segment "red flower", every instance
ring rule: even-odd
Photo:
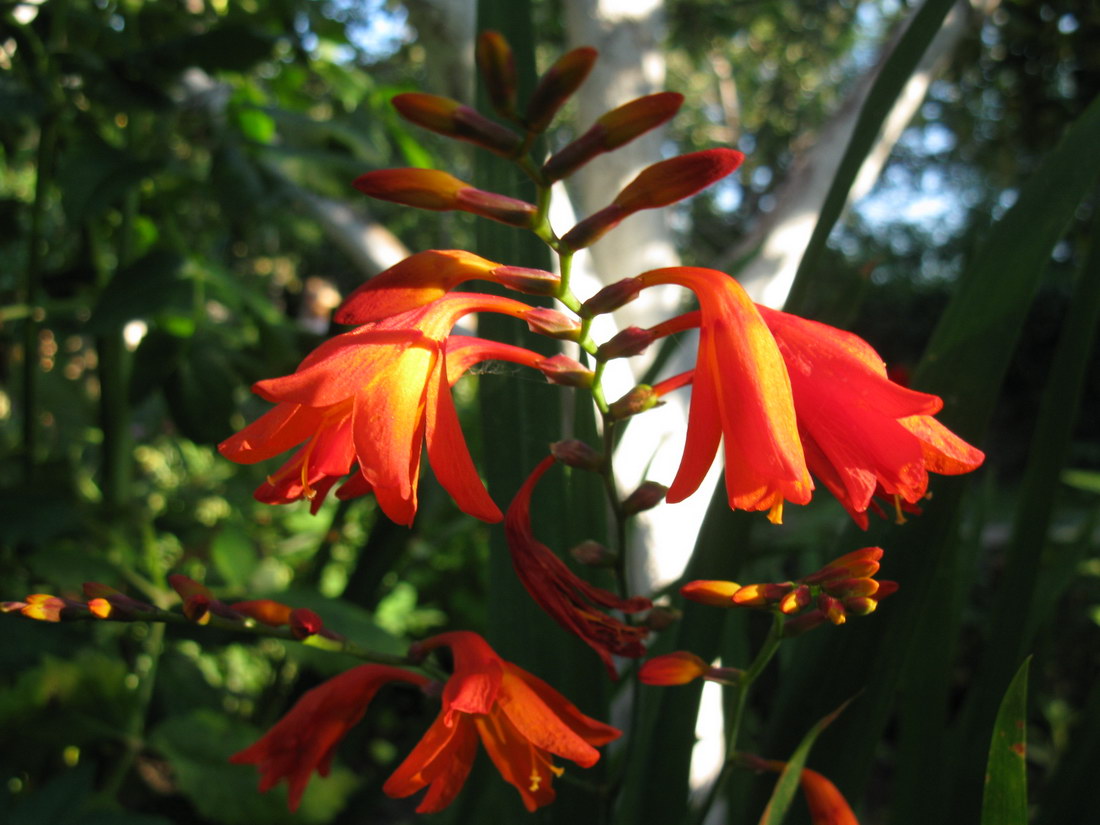
[[[536,603],[558,624],[581,639],[600,655],[612,678],[617,677],[611,655],[638,657],[646,653],[642,641],[648,633],[646,627],[628,625],[602,612],[600,608],[613,609],[632,614],[652,607],[650,600],[640,597],[625,599],[588,583],[576,576],[563,561],[533,535],[530,516],[530,504],[534,488],[546,470],[555,463],[555,457],[548,457],[538,465],[516,495],[505,516],[505,527],[508,545],[517,576]]]
[[[700,333],[684,456],[666,497],[669,502],[681,501],[696,490],[712,464],[720,442],[724,442],[726,488],[731,508],[769,511],[769,519],[780,522],[784,500],[800,504],[809,502],[813,488],[798,435],[790,384],[779,348],[752,301],[736,281],[722,272],[694,267],[673,267],[646,272],[634,279],[643,287],[669,283],[688,287],[698,296]]]
[[[480,739],[501,776],[516,788],[529,812],[554,800],[552,780],[564,770],[553,763],[552,756],[560,756],[588,768],[600,759],[596,747],[618,738],[620,731],[584,715],[547,684],[517,666],[501,659],[478,634],[464,631],[438,635],[417,646],[422,653],[441,646],[450,647],[454,655],[454,672],[442,692],[443,709],[429,730],[384,785],[384,792],[393,797],[405,797],[428,788],[416,811],[424,813],[440,811],[453,800],[466,780]]]
[[[866,511],[876,493],[912,504],[926,496],[929,472],[959,474],[971,471],[981,464],[985,456],[930,417],[943,407],[940,397],[907,389],[889,380],[884,362],[869,344],[854,334],[779,311],[759,307],[777,342],[789,372],[803,445],[811,472],[835,495],[859,524],[867,527]]]
[[[884,363],[869,344],[852,333],[762,306],[756,306],[780,351],[789,380],[805,461],[812,474],[841,501],[856,522],[866,529],[868,508],[881,511],[873,497],[893,498],[899,510],[920,512],[915,505],[927,492],[929,471],[949,475],[970,472],[983,462],[984,454],[955,435],[931,416],[942,408],[942,400],[934,395],[913,391],[890,380]],[[657,337],[707,323],[705,305],[703,311],[686,313],[652,328]],[[698,365],[693,379],[691,372],[669,378],[653,388],[658,396],[694,381],[698,393]],[[692,415],[698,403],[693,396]]]
[[[255,492],[258,499],[276,504],[308,497],[316,508],[330,488],[358,462],[358,471],[340,491],[342,498],[373,492],[386,515],[396,522],[410,525],[415,515],[422,444],[437,478],[463,511],[487,521],[500,521],[501,514],[481,483],[461,432],[449,387],[472,363],[490,357],[538,367],[543,357],[526,349],[474,339],[447,339],[452,325],[465,314],[481,311],[499,312],[522,318],[537,311],[510,298],[451,292],[428,304],[361,327],[325,342],[306,358],[293,375],[258,382],[253,390],[278,406],[220,445],[222,454],[239,463],[256,463],[303,443],[303,447]]]
[[[422,675],[393,667],[370,664],[357,667],[331,679],[305,693],[288,713],[255,744],[233,755],[229,760],[235,764],[256,764],[261,774],[260,791],[265,792],[286,778],[289,788],[289,809],[295,811],[314,770],[327,777],[336,746],[346,734],[362,717],[368,705],[381,686],[391,681],[402,681],[422,686],[430,681]]]

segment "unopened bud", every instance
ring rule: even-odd
[[[868,615],[877,609],[878,603],[876,599],[868,597],[855,597],[843,599],[843,605],[846,612],[856,616],[863,616]]]
[[[872,596],[877,592],[879,585],[877,581],[871,578],[847,578],[843,579],[830,581],[823,585],[823,589],[830,595],[839,599]]]
[[[633,212],[614,203],[596,212],[579,222],[560,239],[561,245],[568,251],[575,252],[590,246],[611,230]]]
[[[682,618],[682,611],[668,606],[659,605],[652,608],[645,620],[645,625],[651,630],[655,632],[663,631],[677,622]]]
[[[731,597],[734,605],[750,607],[759,607],[776,603],[789,593],[794,587],[789,583],[761,583],[747,585],[741,588]]]
[[[622,502],[622,511],[624,515],[631,515],[651,509],[661,503],[664,499],[668,489],[666,486],[652,481],[645,481]]]
[[[696,580],[683,585],[680,590],[681,595],[688,599],[705,605],[721,607],[733,607],[732,597],[740,588],[739,583],[717,580]]]
[[[826,594],[822,594],[818,596],[818,607],[829,621],[838,626],[845,623],[846,619],[846,615],[843,603],[838,600]]]
[[[291,613],[289,619],[291,633],[297,640],[302,640],[322,631],[323,623],[319,615],[313,611],[306,608],[296,608]]]
[[[487,278],[509,288],[526,294],[548,296],[556,294],[560,286],[560,277],[550,272],[538,269],[512,266],[499,266],[491,270]]]
[[[411,122],[442,135],[471,142],[506,158],[515,157],[522,144],[522,138],[508,128],[488,119],[472,108],[445,97],[423,93],[404,93],[394,97],[391,102],[401,115]]]
[[[19,610],[23,616],[40,621],[55,622],[66,621],[84,618],[88,616],[87,606],[83,603],[49,594],[32,594],[25,597],[25,602],[15,604],[22,604]]]
[[[604,465],[604,456],[586,443],[576,439],[557,441],[550,445],[550,451],[556,460],[568,466],[591,471],[597,471]]]
[[[353,185],[366,195],[382,200],[434,211],[460,210],[518,227],[530,228],[538,209],[532,204],[502,195],[477,189],[447,173],[437,170],[414,168],[375,170],[356,178]]]
[[[645,169],[618,194],[613,203],[630,213],[641,210],[665,206],[691,196],[734,171],[743,161],[745,155],[735,150],[718,148],[683,155],[653,164]]]
[[[551,157],[543,167],[544,176],[551,182],[564,178],[597,155],[617,148],[663,123],[673,116],[683,102],[683,95],[671,92],[662,92],[640,98],[629,102],[601,116],[587,132]]]
[[[455,208],[513,226],[524,228],[531,228],[538,209],[532,204],[506,196],[469,187],[459,190],[456,195],[456,204]]]
[[[587,389],[593,385],[594,373],[575,360],[563,354],[559,354],[552,357],[540,360],[535,363],[535,367],[541,371],[550,383],[560,385]]]
[[[476,63],[487,90],[490,101],[497,112],[506,117],[513,116],[515,108],[517,83],[517,76],[514,55],[507,41],[499,32],[490,30],[482,32],[478,39],[475,52]]]
[[[781,598],[778,606],[780,611],[786,615],[792,615],[799,612],[809,605],[812,600],[812,595],[809,587],[804,585],[797,587]]]
[[[591,70],[598,56],[597,50],[589,47],[582,47],[572,50],[561,56],[547,71],[541,78],[529,101],[524,120],[525,124],[530,131],[540,133],[546,129],[559,109],[584,81]]]
[[[695,654],[685,651],[679,651],[655,657],[643,663],[638,672],[638,678],[643,684],[665,686],[686,684],[706,674],[710,669],[708,664]]]
[[[611,312],[634,300],[639,294],[643,287],[640,281],[636,278],[627,278],[611,284],[597,292],[582,304],[579,314],[583,318],[590,318]]]
[[[632,357],[645,351],[656,337],[652,331],[635,326],[631,326],[622,330],[598,348],[595,357],[601,362],[623,357]]]
[[[587,540],[570,549],[569,552],[573,559],[584,566],[605,568],[612,567],[617,561],[619,555],[605,545],[593,540]]]
[[[575,341],[579,332],[580,324],[575,320],[556,310],[539,307],[524,313],[523,318],[532,332],[561,340]]]
[[[619,399],[609,405],[609,415],[614,420],[620,420],[651,409],[661,403],[653,388],[648,385],[641,384],[636,386]]]

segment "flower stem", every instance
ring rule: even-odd
[[[772,616],[772,624],[767,637],[752,663],[744,672],[738,684],[730,689],[734,691],[732,715],[726,726],[727,741],[725,758],[718,776],[709,790],[703,802],[696,811],[695,821],[696,825],[702,825],[714,803],[720,794],[732,770],[739,762],[737,743],[749,691],[753,683],[777,652],[783,639],[784,615],[776,609]]]

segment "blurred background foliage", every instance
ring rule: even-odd
[[[0,598],[42,591],[75,596],[84,580],[103,581],[167,605],[166,574],[183,571],[230,599],[266,596],[319,610],[328,624],[379,650],[402,651],[409,640],[445,628],[486,628],[490,529],[461,514],[428,481],[411,531],[380,518],[371,500],[274,508],[250,497],[270,467],[237,467],[218,457],[214,445],[266,408],[247,389],[257,379],[288,373],[329,331],[328,316],[341,297],[386,262],[354,260],[340,242],[340,205],[394,249],[473,247],[476,227],[468,215],[422,213],[364,201],[348,185],[355,175],[386,166],[436,166],[470,179],[473,153],[402,124],[387,104],[395,92],[435,88],[440,40],[427,40],[431,3],[372,0],[54,0],[0,5],[0,304]],[[259,795],[252,769],[224,764],[305,690],[349,663],[303,647],[135,625],[40,625],[4,615],[0,665],[0,819],[12,823],[331,823],[412,821],[410,805],[383,797],[380,784],[433,716],[429,702],[398,691],[378,702],[349,740],[331,777],[311,786],[297,817],[286,813],[284,792]],[[913,374],[965,270],[1036,170],[1100,91],[1100,7],[1093,3],[1004,0],[972,27],[900,140],[874,190],[832,232],[811,314],[866,336],[901,377]],[[672,214],[685,262],[706,266],[770,211],[801,150],[872,63],[879,44],[912,9],[898,0],[806,4],[792,0],[666,0],[668,86],[688,97],[668,136],[668,153],[733,143],[749,155],[740,176]],[[1100,539],[1100,373],[1085,330],[1078,407],[1060,410],[1070,440],[1056,470],[1048,529],[1028,551],[1041,561],[1042,612],[1031,612],[1030,766],[1039,822],[1100,807],[1087,767],[1100,758]],[[1036,284],[984,439],[990,462],[968,489],[951,531],[961,573],[927,592],[955,617],[945,659],[945,720],[961,719],[1020,516],[1029,510],[1025,478],[1037,459],[1031,443],[1048,392],[1054,355],[1080,283],[1096,224],[1095,183],[1063,229]],[[789,516],[785,531],[755,530],[720,572],[745,582],[801,568],[839,536],[857,542],[838,506],[825,501]],[[869,822],[903,822],[916,784],[900,744],[922,720],[888,718],[871,766],[838,769]],[[810,725],[781,715],[802,701],[777,692],[761,705],[749,738],[791,749]],[[559,2],[533,2],[534,50],[542,66],[565,46]],[[476,451],[474,384],[505,386],[515,377],[490,371],[456,388]],[[735,657],[760,628],[738,619],[723,647]],[[744,817],[763,792],[745,779],[728,808]],[[750,532],[740,519],[719,515],[707,526],[724,540]],[[686,787],[651,785],[675,802],[672,822],[686,811]],[[857,658],[876,622],[842,641]],[[823,771],[844,745],[824,738]]]

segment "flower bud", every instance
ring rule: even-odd
[[[563,354],[559,354],[548,358],[539,360],[535,365],[544,375],[550,383],[565,386],[577,387],[586,389],[591,387],[594,379],[592,372],[575,360]]]
[[[575,252],[591,245],[632,213],[630,211],[616,204],[611,204],[579,222],[560,239],[561,245],[568,251]]]
[[[580,564],[590,567],[611,567],[617,562],[618,554],[607,547],[593,540],[587,540],[570,549],[568,553]]]
[[[506,196],[470,187],[457,191],[454,208],[520,228],[530,228],[533,224],[537,209],[533,204]]]
[[[876,599],[868,597],[855,597],[843,599],[843,607],[846,612],[856,616],[863,616],[868,615],[877,609],[878,603]]]
[[[609,313],[634,300],[640,293],[643,287],[637,278],[626,278],[603,288],[583,303],[579,312],[580,316],[587,319],[597,315]]]
[[[665,122],[675,114],[683,102],[683,95],[671,92],[663,92],[645,96],[629,102],[601,116],[587,132],[551,157],[543,167],[543,172],[548,181],[557,181],[567,176],[597,155],[617,148]]]
[[[724,149],[711,149],[679,156],[649,166],[619,193],[612,203],[631,213],[639,210],[665,206],[691,196],[734,171],[743,161],[744,155],[736,150]]]
[[[830,595],[841,600],[849,598],[872,596],[877,592],[879,585],[877,581],[871,578],[847,578],[827,582],[822,588]]]
[[[526,294],[548,296],[555,295],[560,287],[560,276],[544,270],[514,266],[498,266],[490,271],[487,278],[506,287]]]
[[[266,625],[274,627],[284,626],[290,623],[290,619],[293,609],[286,605],[269,599],[256,600],[233,603],[230,607],[235,611],[247,617]]]
[[[804,612],[785,622],[783,630],[783,634],[784,638],[790,638],[800,635],[821,625],[827,621],[825,614],[818,608]]]
[[[760,583],[747,585],[741,588],[731,597],[734,605],[750,607],[759,607],[777,603],[794,588],[790,583]]]
[[[797,613],[809,605],[812,600],[812,596],[809,587],[805,585],[801,585],[788,593],[780,599],[778,606],[781,612],[787,615],[792,615]]]
[[[656,338],[650,330],[634,326],[630,326],[622,330],[598,348],[595,357],[601,362],[623,357],[632,357],[645,351]]]
[[[531,226],[537,209],[533,204],[498,194],[479,190],[447,173],[437,170],[413,168],[399,168],[373,171],[360,176],[352,184],[363,193],[378,199],[434,211],[460,210],[525,229]]]
[[[475,52],[476,63],[487,90],[491,103],[497,112],[506,117],[514,116],[516,99],[517,79],[514,55],[506,39],[497,31],[489,30],[482,32],[478,39]]]
[[[147,603],[136,600],[109,586],[96,582],[85,582],[82,587],[85,596],[89,599],[88,606],[93,615],[98,618],[124,621],[133,620],[141,613],[151,613],[156,612],[156,608]]]
[[[682,611],[668,606],[659,605],[654,607],[647,616],[645,622],[646,626],[652,631],[657,632],[663,631],[674,624],[682,618]]]
[[[580,327],[579,323],[573,319],[558,311],[539,307],[525,313],[523,317],[532,332],[561,340],[575,341]]]
[[[688,599],[705,605],[721,607],[733,607],[732,596],[740,589],[740,585],[734,582],[715,580],[697,580],[683,585],[680,590],[681,595]]]
[[[423,93],[403,93],[394,97],[391,102],[401,115],[411,122],[442,135],[470,142],[505,158],[515,158],[522,145],[522,138],[508,128],[488,119],[472,108],[445,97]]]
[[[678,651],[652,658],[642,664],[637,675],[641,682],[649,685],[666,686],[686,684],[706,674],[710,669],[708,664],[695,654],[685,651]]]
[[[598,56],[598,52],[590,47],[581,47],[565,53],[553,64],[541,78],[528,103],[524,122],[529,131],[539,133],[545,131],[559,109],[584,81],[591,70]]]
[[[302,640],[323,631],[323,623],[318,614],[306,608],[297,608],[292,610],[289,619],[289,624],[292,635],[298,640]]]
[[[631,515],[651,509],[661,503],[664,499],[668,489],[667,487],[656,482],[650,481],[645,481],[622,502],[622,511],[624,515]]]
[[[87,618],[88,610],[85,604],[72,600],[47,594],[32,594],[25,597],[25,601],[19,609],[23,616],[40,621],[56,622]]]
[[[614,420],[620,420],[651,409],[661,403],[657,395],[649,385],[639,384],[619,399],[609,405],[609,415]]]
[[[591,471],[597,471],[604,465],[604,456],[586,443],[576,439],[557,441],[550,445],[550,451],[556,460],[568,466]]]
[[[829,621],[838,626],[845,623],[846,617],[844,606],[840,601],[826,594],[821,594],[818,598],[818,607]]]

